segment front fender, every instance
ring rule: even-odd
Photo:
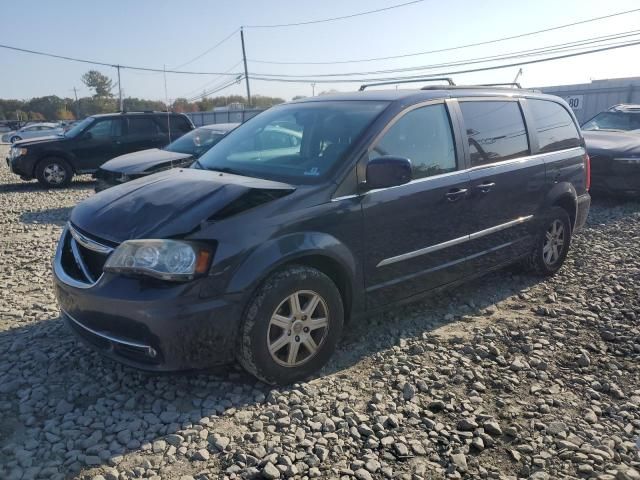
[[[242,292],[253,292],[262,281],[281,266],[309,256],[327,257],[328,261],[332,260],[340,266],[350,285],[354,303],[358,294],[362,289],[357,284],[357,279],[361,277],[357,261],[350,249],[337,238],[326,233],[312,231],[308,232],[293,233],[273,239],[261,245],[252,252],[235,271],[228,285],[227,291],[231,293]]]

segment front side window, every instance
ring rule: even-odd
[[[93,139],[103,139],[121,135],[120,134],[120,126],[121,124],[119,119],[106,119],[97,121],[86,131],[90,132]]]
[[[438,104],[418,108],[410,111],[393,124],[378,142],[369,155],[369,159],[384,156],[392,156],[408,158],[411,162],[413,178],[417,179],[454,171],[456,167],[456,157],[453,137],[449,117],[444,104]]]
[[[513,101],[461,101],[460,105],[466,130],[469,145],[471,166],[484,165],[528,155],[529,151],[528,139],[522,114],[518,103]]]
[[[191,126],[187,119],[181,116],[175,115],[171,115],[169,119],[169,124],[171,128],[172,136],[175,132],[175,134],[183,134],[188,132],[192,130]],[[167,124],[166,118],[158,117],[157,118],[160,122],[161,128]],[[163,130],[166,130],[166,126]]]
[[[339,163],[349,148],[360,136],[365,129],[387,106],[389,102],[371,101],[311,101],[273,107],[251,119],[230,133],[213,148],[203,155],[193,167],[222,171],[292,183],[313,184],[326,177]]]
[[[545,153],[570,148],[576,147],[580,145],[580,137],[577,129],[570,115],[560,104],[550,101],[542,100],[528,99],[527,101],[534,119],[539,143],[540,152]]]

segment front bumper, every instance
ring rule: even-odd
[[[602,192],[615,195],[637,196],[640,195],[640,162],[627,163],[623,161],[601,156],[595,156],[592,160],[592,167],[591,190],[595,192]]]
[[[69,256],[64,254],[70,236],[66,228],[55,256],[53,269],[55,292],[64,319],[72,331],[86,344],[108,357],[133,367],[153,371],[176,371],[198,369],[228,363],[234,360],[236,339],[241,312],[241,299],[234,295],[207,296],[209,279],[205,278],[191,282],[179,283],[163,282],[147,278],[136,278],[104,273],[93,284],[83,283],[70,276]]]
[[[27,180],[33,178],[34,161],[27,157],[23,156],[19,156],[12,159],[6,156],[6,162],[8,167],[11,172],[18,175],[22,178]]]

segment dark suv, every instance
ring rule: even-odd
[[[80,203],[72,212],[54,258],[55,291],[65,320],[77,335],[107,356],[149,371],[199,368],[238,359],[249,372],[269,383],[289,383],[313,373],[329,359],[344,328],[353,318],[519,261],[538,274],[553,275],[565,261],[573,232],[584,224],[589,208],[589,160],[574,116],[563,99],[529,91],[493,88],[438,87],[419,90],[371,91],[316,97],[273,107],[238,127],[189,168],[158,173],[108,189]],[[261,135],[281,129],[298,133],[298,141],[261,146]]]
[[[14,143],[6,160],[10,169],[24,180],[36,178],[45,187],[63,187],[69,184],[74,174],[94,173],[100,165],[114,157],[135,151],[164,146],[185,133],[195,128],[189,118],[182,114],[162,112],[123,112],[121,113],[105,114],[88,117],[60,136],[30,140],[18,141]]]

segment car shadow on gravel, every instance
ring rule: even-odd
[[[0,184],[0,193],[22,193],[45,192],[63,192],[66,190],[76,190],[93,189],[96,182],[88,177],[85,179],[76,179],[67,187],[60,189],[47,189],[43,187],[35,181],[14,183]]]
[[[172,374],[151,374],[138,371],[104,358],[77,341],[59,317],[0,332],[0,415],[16,421],[6,422],[0,430],[0,478],[3,464],[9,471],[45,466],[49,478],[74,475],[87,468],[117,465],[126,453],[161,450],[189,435],[198,435],[193,426],[206,427],[211,434],[211,451],[216,452],[216,434],[226,437],[241,435],[251,429],[242,415],[242,410],[267,402],[273,392],[312,387],[328,375],[336,378],[351,377],[370,364],[372,355],[400,344],[406,339],[433,334],[438,327],[459,322],[461,330],[473,316],[499,322],[500,313],[495,304],[538,283],[540,278],[521,275],[511,270],[502,270],[448,291],[431,296],[422,301],[353,321],[345,327],[344,337],[330,363],[313,379],[291,387],[272,387],[255,380],[236,365],[207,371]]]
[[[25,212],[20,215],[20,222],[24,224],[46,224],[62,226],[67,222],[73,207],[62,207],[58,208],[54,208]]]

